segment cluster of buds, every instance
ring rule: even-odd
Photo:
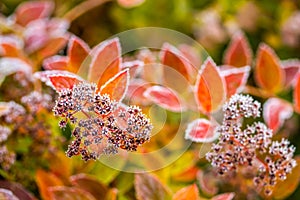
[[[60,92],[55,106],[53,110],[55,115],[64,118],[59,122],[60,127],[65,127],[68,122],[75,125],[75,127],[72,133],[75,139],[68,147],[66,154],[70,157],[76,155],[81,154],[83,160],[97,159],[103,154],[114,154],[118,153],[118,149],[123,149],[129,151],[136,151],[137,147],[150,140],[150,134],[152,127],[149,119],[142,113],[141,109],[136,106],[132,106],[126,107],[119,103],[111,99],[109,95],[96,93],[97,89],[95,84],[82,82],[73,86],[73,89],[65,89]]]
[[[27,106],[30,112],[35,113],[39,111],[41,109],[47,109],[47,110],[51,109],[52,105],[52,98],[50,95],[46,94],[41,94],[40,92],[34,91],[28,94],[29,95],[24,96],[21,98],[21,102]]]
[[[15,154],[12,152],[8,151],[8,150],[4,143],[7,139],[11,133],[11,131],[8,127],[2,126],[0,126],[0,164],[3,169],[6,170],[10,169],[11,165],[15,162]]]
[[[217,129],[220,133],[219,141],[213,145],[211,151],[206,154],[206,158],[217,170],[220,175],[230,172],[235,172],[240,167],[251,167],[255,173],[254,182],[258,189],[263,188],[266,195],[270,195],[274,186],[277,182],[277,180],[284,180],[287,174],[291,172],[296,165],[296,161],[292,158],[295,151],[295,147],[289,145],[289,141],[283,139],[281,142],[271,140],[273,135],[272,130],[267,128],[265,124],[260,122],[256,122],[242,130],[242,119],[252,117],[260,117],[260,102],[254,101],[252,97],[236,94],[231,97],[229,101],[223,106],[224,118],[222,125]]]

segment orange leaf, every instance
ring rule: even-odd
[[[54,56],[47,58],[43,61],[43,68],[47,70],[67,70],[68,61],[67,57],[63,56],[55,55],[57,56]]]
[[[62,36],[60,37],[54,38],[48,41],[48,43],[42,49],[38,50],[38,57],[41,61],[42,60],[47,57],[52,56],[54,55],[66,45],[68,38],[68,36]]]
[[[225,99],[226,91],[225,86],[225,82],[218,69],[212,59],[209,57],[205,62],[202,67],[199,74],[198,74],[196,83],[195,88],[195,98],[199,108],[202,112],[206,113],[210,113],[219,109],[220,105],[221,106]]]
[[[175,112],[180,112],[184,110],[184,105],[182,105],[181,101],[177,93],[169,88],[161,86],[154,86],[147,88],[145,92],[144,91],[144,96],[160,106],[168,110]]]
[[[129,73],[128,69],[125,69],[117,74],[106,82],[105,84],[101,86],[102,82],[98,83],[98,88],[100,88],[100,93],[103,94],[108,94],[112,99],[121,102],[124,97],[127,91],[128,86],[129,82]]]
[[[298,75],[296,79],[296,82],[295,87],[293,93],[293,98],[295,110],[296,112],[300,113],[300,75]]]
[[[30,22],[37,19],[42,18],[48,17],[53,11],[54,7],[54,3],[51,1],[32,1],[30,2],[25,2],[19,5],[17,9],[16,10],[16,22],[21,25],[24,26],[25,26]]]
[[[236,193],[225,193],[218,195],[212,198],[211,200],[232,200],[234,198],[235,194]]]
[[[270,129],[272,129],[274,133],[278,131],[279,128],[283,125],[284,121],[285,120],[291,117],[293,113],[293,109],[292,105],[288,102],[285,101],[278,98],[270,98],[264,103],[263,110],[263,116],[264,120]]]
[[[82,81],[77,78],[78,77],[67,75],[53,75],[48,77],[52,85],[53,89],[54,89],[58,92],[59,92],[65,89],[72,89],[74,85],[79,83],[80,82]]]
[[[279,59],[275,53],[270,47],[265,44],[261,44],[258,51],[257,56],[255,71],[255,77],[260,87],[272,93],[276,93],[277,92],[281,89],[284,82],[284,76],[282,69],[281,70]]]
[[[89,53],[90,49],[88,45],[82,40],[76,36],[74,35],[73,35],[70,40],[68,46],[69,65],[68,67],[70,72],[77,73],[81,65]]]
[[[111,78],[120,71],[121,67],[122,58],[121,55],[121,49],[120,45],[119,40],[118,38],[114,38],[114,39],[106,41],[103,42],[95,47],[92,51],[91,56],[92,54],[92,59],[91,64],[89,69],[88,80],[91,82],[97,82],[99,87],[100,86],[104,84]]]
[[[155,200],[168,199],[168,196],[170,196],[170,190],[155,176],[149,173],[139,173],[135,175],[134,188],[135,186],[136,196],[137,200],[143,200],[148,199]]]
[[[54,173],[43,171],[45,170],[37,170],[36,177],[36,182],[38,186],[39,190],[39,191],[41,195],[44,200],[50,200],[51,198],[49,197],[50,193],[49,192],[49,188],[53,186],[59,186],[63,185],[62,181],[53,174]]]
[[[211,122],[205,119],[201,118],[202,119],[197,119],[188,124],[188,126],[185,132],[185,139],[188,139],[194,142],[201,142],[206,143],[214,141],[219,135],[217,131],[215,131],[215,125]]]
[[[191,167],[190,167],[173,176],[172,175],[172,180],[183,182],[190,182],[195,180],[196,179],[197,171],[198,173],[198,168],[194,166],[193,166]]]
[[[164,73],[168,73],[165,71],[165,67],[169,67],[172,68],[178,72],[185,77],[186,80],[190,80],[189,73],[190,73],[189,70],[191,67],[187,65],[189,65],[187,58],[185,58],[181,52],[175,47],[167,43],[165,43],[162,48],[161,55],[161,63],[166,66],[163,68],[165,72]],[[169,75],[165,74],[164,78],[168,80],[168,76]],[[174,81],[173,79],[171,82]]]
[[[192,184],[194,185],[188,186],[186,187],[181,189],[174,194],[172,199],[175,200],[189,200],[187,199],[193,200],[197,200],[201,199],[199,197],[199,192],[196,184]]]
[[[223,76],[226,83],[226,88],[227,98],[229,98],[233,95],[237,93],[242,92],[247,82],[247,80],[249,76],[250,71],[250,67],[248,66],[243,66],[245,67],[236,68],[232,68],[234,67],[227,69],[221,71],[221,75]]]
[[[234,35],[229,46],[226,51],[224,58],[224,64],[231,65],[231,66],[240,67],[251,64],[252,56],[252,52],[248,42],[246,38],[242,32],[238,32],[238,33]]]

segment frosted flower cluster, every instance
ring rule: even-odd
[[[149,119],[144,115],[139,107],[135,106],[126,107],[111,99],[109,95],[96,93],[97,89],[96,84],[80,82],[71,89],[66,89],[61,91],[55,105],[53,110],[55,115],[63,118],[60,122],[60,127],[65,127],[68,121],[76,126],[75,127],[72,134],[75,138],[68,147],[68,149],[66,153],[69,157],[80,154],[85,161],[92,159],[96,159],[103,154],[114,154],[118,153],[118,149],[123,149],[129,151],[136,151],[139,146],[150,140],[150,133],[152,129],[152,126]]]
[[[280,142],[276,141],[272,141],[273,131],[267,128],[265,124],[260,122],[256,122],[242,130],[242,119],[252,117],[260,117],[260,102],[254,101],[252,97],[238,94],[231,96],[229,101],[223,106],[224,118],[222,125],[217,129],[220,133],[219,141],[213,145],[211,151],[206,154],[206,158],[217,170],[220,175],[235,171],[240,167],[249,167],[253,168],[255,174],[254,183],[258,188],[264,188],[265,193],[269,196],[272,192],[272,189],[278,180],[284,180],[287,174],[291,173],[292,169],[296,166],[296,162],[293,158],[295,147],[290,145],[289,140],[282,139]]]

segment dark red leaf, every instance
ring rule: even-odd
[[[188,124],[188,126],[185,132],[185,139],[188,139],[194,142],[198,142],[207,143],[211,142],[217,139],[219,135],[217,131],[215,131],[216,126],[210,121],[202,118],[201,119],[197,119]]]
[[[244,66],[249,65],[251,64],[252,56],[252,52],[248,42],[246,38],[242,32],[238,32],[238,33],[234,35],[232,39],[230,44],[225,53],[224,60],[224,64],[231,65],[231,66],[240,67]]]
[[[275,97],[274,98],[270,98],[264,103],[263,110],[263,117],[265,121],[269,128],[273,130],[274,133],[278,131],[279,128],[283,125],[284,121],[285,120],[291,117],[293,113],[293,108],[291,104],[290,103]]]
[[[185,108],[177,93],[171,89],[166,87],[160,86],[154,86],[147,88],[145,92],[144,91],[144,96],[152,101],[156,104],[168,110],[175,112],[180,112],[184,110]]]
[[[151,174],[147,173],[139,173],[135,175],[134,188],[135,186],[136,196],[137,200],[146,200],[144,199],[158,200],[167,199],[170,195],[170,191],[158,178]]]
[[[89,70],[88,79],[90,82],[94,82],[98,83],[98,87],[100,84],[100,86],[104,84],[111,78],[119,72],[121,68],[122,57],[121,56],[121,49],[120,45],[119,40],[118,38],[114,38],[114,39],[102,42],[102,43],[98,45],[93,49],[91,54],[92,58],[91,64]]]
[[[218,110],[224,101],[226,96],[226,87],[224,79],[221,76],[219,70],[216,65],[210,57],[205,61],[205,62],[202,67],[199,74],[198,74],[196,83],[195,88],[195,98],[199,108],[202,112],[206,113],[210,113],[214,111]]]

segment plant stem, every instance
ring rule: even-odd
[[[85,1],[76,6],[66,13],[63,17],[64,18],[71,22],[78,18],[79,17],[83,14],[96,7],[109,1],[111,0],[88,0],[86,1]]]

